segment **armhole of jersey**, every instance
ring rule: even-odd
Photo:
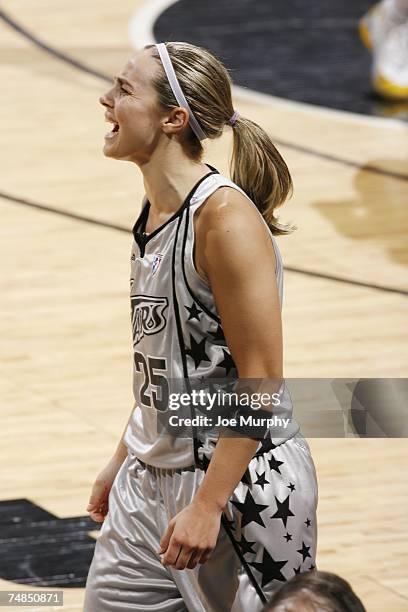
[[[193,221],[193,216],[196,209],[186,208],[186,218],[182,248],[181,255],[181,265],[184,282],[189,293],[192,298],[209,317],[219,324],[221,320],[217,313],[210,286],[200,276],[194,265],[192,244],[195,242],[195,235]]]
[[[266,221],[254,202],[249,197],[240,187],[225,177],[221,177],[226,181],[216,186],[216,187],[198,206],[193,209],[191,216],[191,237],[192,247],[189,256],[189,266],[193,275],[202,286],[211,291],[211,285],[201,277],[196,268],[194,261],[194,250],[196,242],[196,234],[194,224],[194,217],[197,210],[204,206],[209,197],[219,189],[222,187],[231,187],[242,193],[256,209],[269,235],[273,246],[275,257],[275,276],[278,277],[281,273],[282,265],[282,261],[278,247],[274,237]]]
[[[196,234],[194,225],[194,221],[195,213],[198,211],[208,198],[204,202],[193,210],[191,216],[191,248],[189,251],[189,263],[190,269],[193,275],[199,283],[209,291],[211,291],[211,287],[209,282],[202,278],[197,269],[194,260],[194,251],[196,243]]]
[[[273,246],[275,257],[275,275],[282,309],[283,291],[283,265],[278,246],[272,233],[268,225],[255,204],[243,190],[229,179],[221,175],[216,175],[216,182],[204,192],[201,196],[193,197],[187,215],[187,222],[185,230],[182,259],[182,266],[184,278],[187,288],[191,296],[202,309],[217,322],[221,322],[215,306],[210,284],[201,277],[196,268],[194,260],[194,250],[196,243],[196,234],[194,224],[194,216],[196,211],[203,206],[210,196],[218,189],[222,187],[230,187],[236,189],[242,193],[256,209],[265,226]],[[189,247],[186,253],[185,246],[188,238]]]

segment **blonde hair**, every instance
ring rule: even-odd
[[[274,210],[283,204],[293,190],[292,180],[288,167],[266,132],[258,124],[240,115],[233,128],[233,148],[230,163],[231,179],[249,196],[263,216],[273,234],[290,234],[297,226],[281,224],[274,215]],[[227,70],[219,60],[206,49],[184,42],[167,42],[166,46],[178,80],[192,111],[208,138],[213,139],[220,137],[234,112],[231,90],[232,81]],[[154,78],[152,83],[157,94],[159,106],[165,111],[179,106],[162,67]],[[181,144],[189,157],[200,162],[204,151],[203,145],[188,126],[185,137],[181,139]],[[155,45],[148,45],[144,48],[152,50],[152,56],[158,59],[161,65],[160,57]]]

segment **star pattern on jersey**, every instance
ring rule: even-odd
[[[300,574],[301,572],[301,566],[300,564],[298,568],[293,568],[293,570],[295,574],[296,576],[296,574]]]
[[[275,470],[277,473],[281,474],[279,467],[279,466],[283,464],[284,462],[277,460],[272,454],[271,457],[268,462],[271,470]]]
[[[188,320],[192,320],[195,319],[199,321],[200,321],[200,315],[202,311],[198,309],[194,301],[190,307],[186,305],[185,306],[185,307],[189,313],[189,315]]]
[[[270,484],[268,480],[267,480],[265,476],[265,472],[264,472],[261,474],[260,475],[257,471],[256,473],[257,477],[258,477],[256,481],[253,483],[259,485],[262,489],[263,491],[266,484]]]
[[[307,527],[310,527],[311,523],[311,521],[308,517],[305,522],[304,520],[304,525],[305,523]]]
[[[286,529],[287,519],[291,516],[295,516],[295,514],[290,510],[289,506],[289,502],[290,494],[281,502],[275,495],[275,498],[278,508],[276,512],[269,518],[274,518],[281,519]]]
[[[235,364],[229,352],[228,352],[223,348],[222,347],[223,355],[223,359],[216,365],[219,367],[225,368],[226,372],[227,376],[231,370],[236,368]]]
[[[314,564],[311,564],[309,568],[309,570],[313,570],[317,568],[316,567]]]
[[[268,507],[268,505],[256,504],[256,503],[248,488],[244,502],[240,502],[232,501],[232,504],[242,513],[241,526],[242,528],[249,524],[249,523],[254,522],[265,528],[265,525],[260,513]]]
[[[292,534],[286,533],[283,537],[285,538],[287,542],[291,541],[292,539]]]
[[[194,361],[195,368],[196,370],[203,360],[204,361],[211,362],[211,361],[205,351],[205,347],[206,339],[204,338],[199,342],[196,341],[194,337],[190,333],[190,347],[185,347],[186,351],[186,354],[190,356]]]
[[[253,548],[253,546],[257,543],[255,542],[247,541],[243,533],[240,541],[236,540],[237,544],[240,546],[241,550],[244,555],[250,553],[255,554],[256,552]]]
[[[283,582],[287,581],[285,577],[280,570],[283,566],[287,564],[288,560],[277,561],[273,559],[273,558],[264,547],[263,553],[263,557],[262,562],[252,562],[248,563],[256,569],[262,574],[262,588],[273,580],[277,580]]]
[[[295,491],[295,486],[294,484],[290,482],[288,486],[287,484],[287,489],[288,487],[291,491],[291,492]]]
[[[302,547],[301,549],[297,549],[297,552],[302,555],[303,559],[302,560],[303,563],[307,557],[311,558],[311,556],[309,552],[310,548],[310,546],[306,546],[303,540],[302,541]]]

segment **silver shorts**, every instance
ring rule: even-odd
[[[171,470],[142,465],[135,455],[129,453],[116,476],[109,497],[109,511],[100,531],[86,585],[84,612],[123,612],[128,611],[159,612],[256,612],[261,610],[276,588],[296,574],[313,569],[316,565],[317,525],[316,516],[318,493],[316,471],[307,441],[299,433],[292,438],[250,461],[245,479],[238,484],[227,506],[215,549],[207,562],[192,569],[179,570],[162,566],[157,550],[170,519],[191,502],[205,474],[201,469]]]

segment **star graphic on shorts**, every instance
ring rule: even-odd
[[[226,375],[229,374],[229,373],[231,369],[235,369],[236,367],[231,355],[223,348],[222,347],[223,355],[223,359],[216,365],[218,366],[226,369]]]
[[[274,456],[272,455],[271,454],[271,459],[269,459],[269,465],[271,470],[274,470],[280,474],[281,474],[279,467],[279,466],[283,464],[284,462],[276,460]]]
[[[195,303],[193,302],[191,306],[192,307],[186,306],[184,307],[188,310],[189,314],[188,320],[197,319],[199,322],[200,320],[200,315],[202,312],[202,311],[198,309]]]
[[[305,522],[304,520],[304,524],[305,523],[307,527],[310,527],[311,523],[311,521],[308,517]]]
[[[265,472],[261,473],[263,474],[258,474],[256,471],[257,478],[258,477],[254,484],[256,484],[262,487],[262,490],[264,490],[264,486],[267,484],[270,484],[268,480],[267,480],[265,476]]]
[[[298,568],[293,568],[293,570],[295,573],[295,575],[298,574],[302,573],[301,572],[301,566],[300,564]]]
[[[204,337],[198,344],[192,335],[190,333],[190,348],[186,347],[186,354],[193,358],[196,370],[203,360],[209,362],[211,361],[208,357],[205,351],[205,344],[206,340]]]
[[[288,495],[286,499],[282,503],[275,495],[275,498],[278,508],[274,515],[269,518],[277,518],[282,520],[286,529],[287,520],[289,516],[295,516],[295,514],[290,510],[289,505],[289,500],[290,496]]]
[[[287,564],[288,560],[282,561],[275,561],[268,552],[264,547],[262,563],[256,562],[250,562],[249,564],[259,571],[262,575],[262,588],[267,584],[273,580],[277,580],[282,582],[286,581],[285,576],[280,571],[283,566]]]
[[[291,488],[290,489],[292,493],[295,489],[295,485],[290,482],[288,486],[287,484],[287,488]]]
[[[303,563],[307,557],[311,558],[311,556],[309,552],[310,548],[310,546],[306,546],[302,539],[302,548],[297,550],[298,553],[302,554],[303,559],[302,560]]]
[[[313,570],[317,567],[313,564],[311,564],[311,567],[310,565],[309,570]]]
[[[256,452],[255,457],[257,458],[261,456],[265,453],[268,452],[273,449],[277,446],[273,444],[270,436],[270,432],[268,431],[264,438],[261,441],[261,445],[260,449]]]
[[[288,533],[286,533],[283,537],[285,538],[287,542],[291,541],[292,539],[292,535]]]
[[[256,503],[249,490],[248,489],[245,499],[243,503],[239,502],[232,501],[232,504],[242,513],[241,528],[245,527],[248,523],[254,522],[264,527],[265,527],[263,520],[260,516],[260,513],[268,507],[267,505],[257,504]]]
[[[251,478],[250,473],[248,467],[241,478],[241,482],[246,485],[249,486],[251,486]]]
[[[244,535],[242,535],[241,540],[236,543],[240,546],[241,550],[244,555],[250,553],[256,554],[254,553],[257,552],[251,548],[257,543],[253,542],[247,541]]]

